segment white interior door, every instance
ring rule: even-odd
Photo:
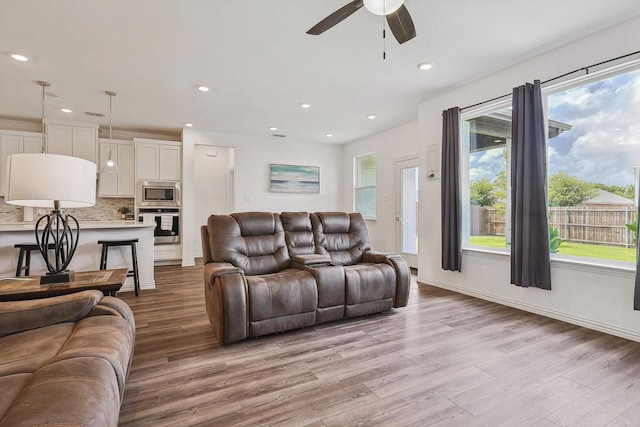
[[[412,158],[410,159],[398,160],[395,165],[396,199],[396,210],[395,214],[396,226],[396,240],[397,250],[413,269],[418,267],[418,256],[419,246],[418,237],[419,177],[418,158]]]

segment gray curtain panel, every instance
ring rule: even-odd
[[[638,227],[636,238],[636,268],[635,285],[634,306],[634,310],[640,310],[640,227]],[[640,225],[640,204],[638,208],[637,224]],[[634,185],[638,185],[637,181]]]
[[[461,207],[459,161],[460,139],[460,110],[456,107],[443,111],[442,163],[441,190],[442,269],[461,272]]]
[[[551,289],[549,242],[549,234],[546,199],[547,161],[544,120],[540,81],[536,80],[533,85],[529,83],[513,89],[512,134],[511,179],[511,237],[511,283],[518,286]]]

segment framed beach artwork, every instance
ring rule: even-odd
[[[315,166],[287,165],[283,164],[270,164],[270,192],[293,193],[320,193],[320,168]]]

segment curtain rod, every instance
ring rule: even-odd
[[[589,74],[589,69],[595,67],[602,65],[632,56],[640,53],[640,50],[614,58],[600,62],[587,66],[579,68],[569,72],[565,73],[544,81],[540,83],[542,85],[570,75],[582,71],[586,71],[586,74]],[[502,99],[513,95],[511,93],[507,94],[501,95],[500,96],[480,102],[461,108],[460,107],[460,111]]]

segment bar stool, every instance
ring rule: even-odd
[[[108,250],[110,247],[129,246],[131,247],[131,252],[133,269],[128,271],[127,277],[134,277],[134,286],[135,296],[138,296],[140,287],[139,282],[138,266],[136,249],[137,237],[136,239],[122,240],[99,240],[98,244],[102,245],[100,266],[100,270],[107,270],[107,262]]]
[[[40,254],[39,245],[32,243],[21,243],[19,244],[15,244],[13,248],[20,249],[16,271],[16,277],[21,276],[23,270],[26,276],[30,276],[30,268],[31,252],[36,251]],[[55,244],[51,242],[48,246],[48,250],[55,250]],[[61,252],[62,262],[64,262],[64,257],[63,252]]]

